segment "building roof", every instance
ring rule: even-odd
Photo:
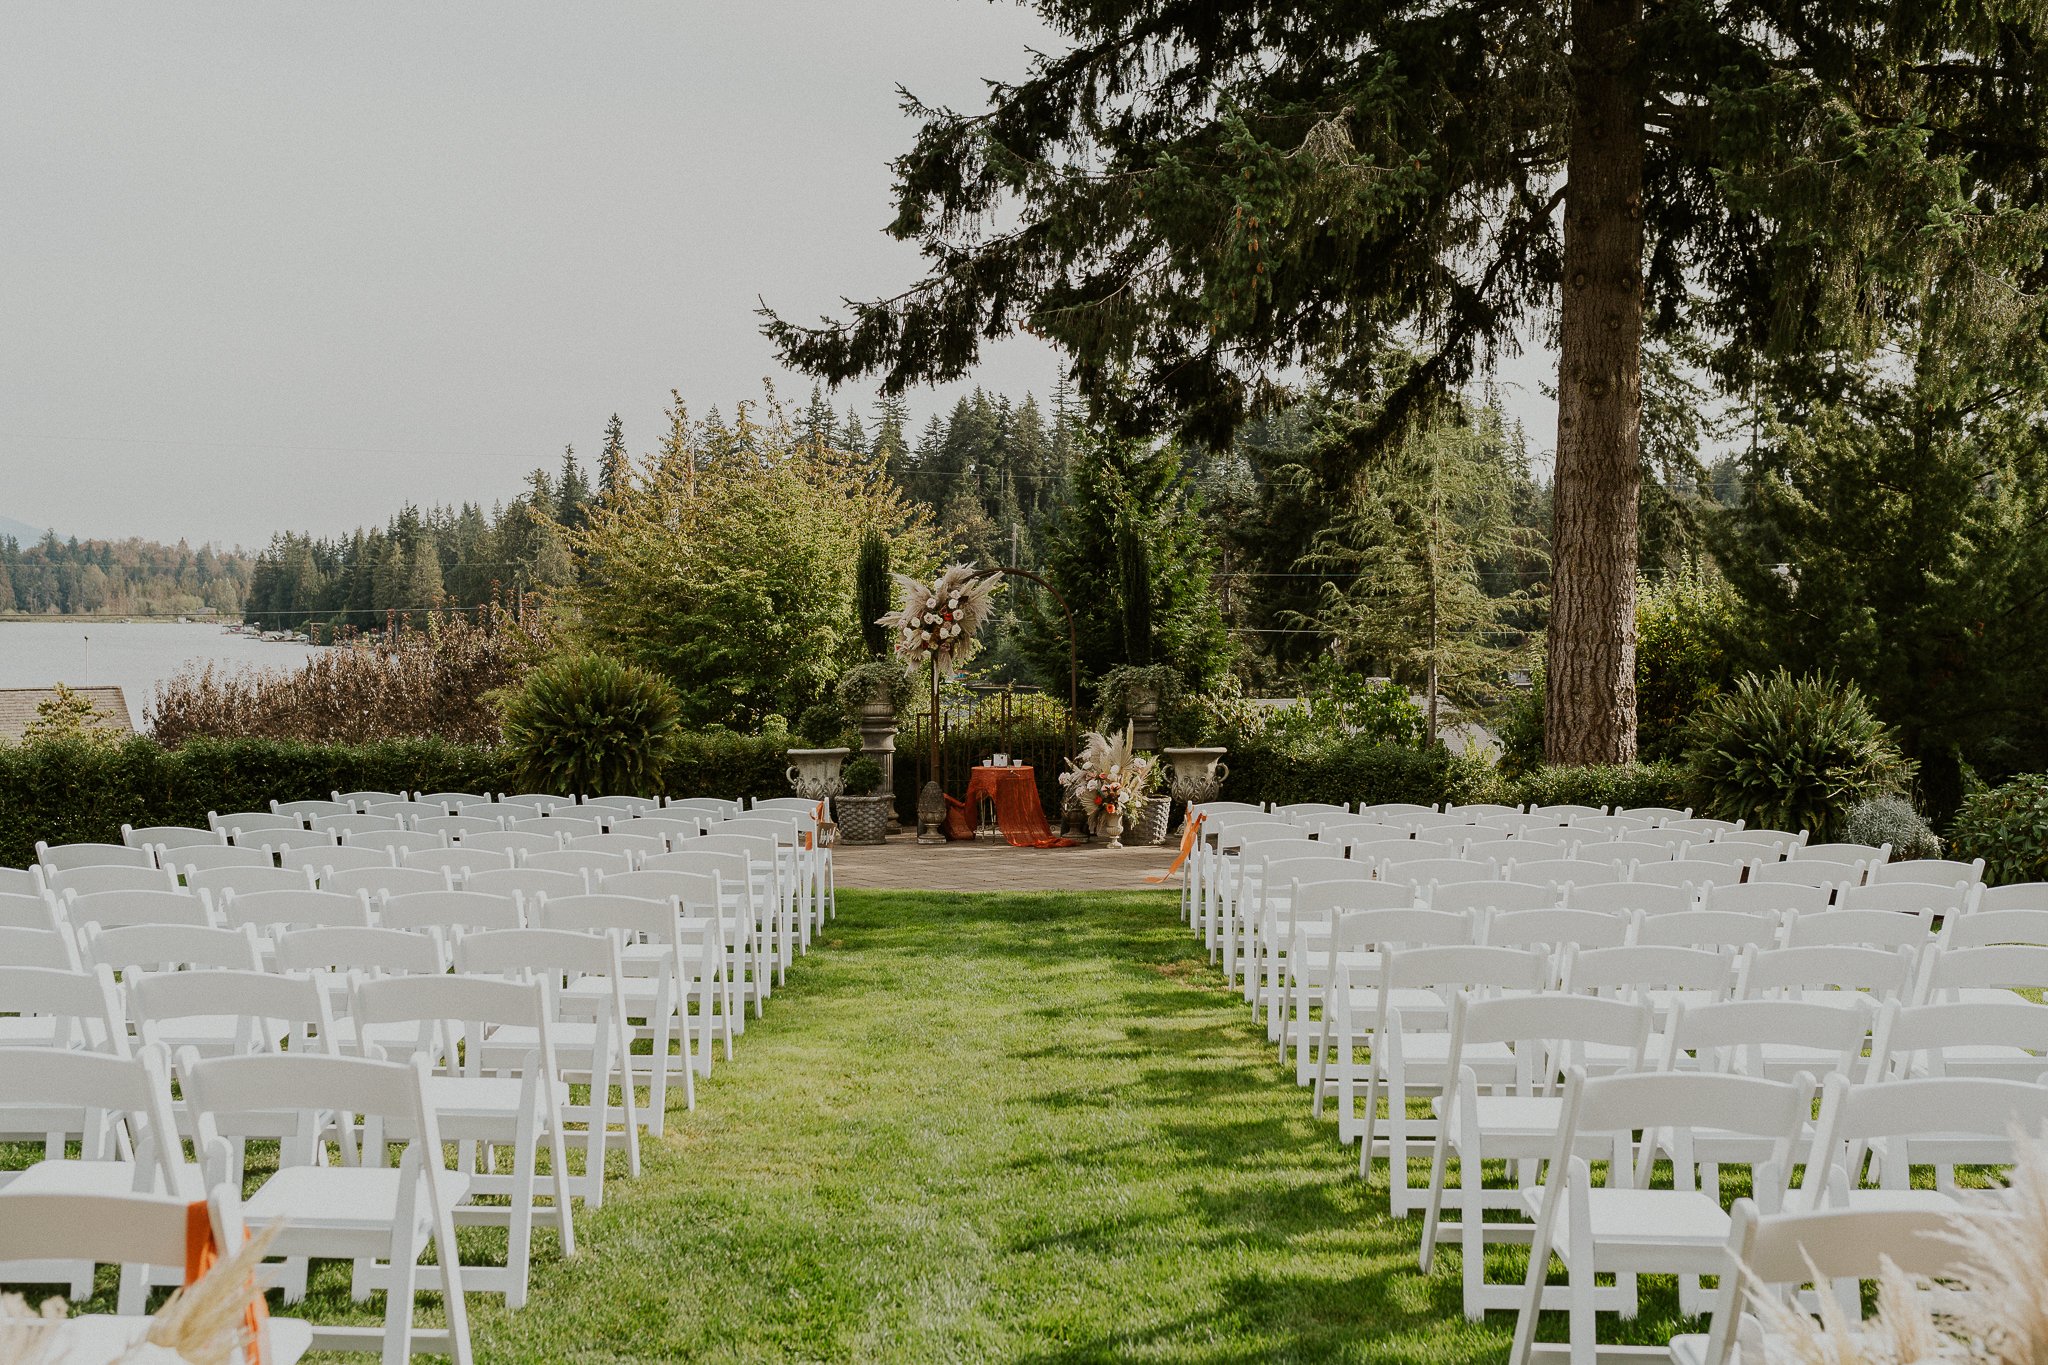
[[[56,695],[54,688],[0,688],[0,741],[16,742],[20,740],[26,728],[35,718],[39,703]],[[124,736],[134,733],[123,689],[118,686],[86,686],[71,688],[73,692],[88,698],[105,718],[108,725]]]

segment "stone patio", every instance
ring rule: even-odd
[[[1158,885],[1146,881],[1146,876],[1164,873],[1177,851],[1177,842],[1160,846],[1111,849],[1096,843],[1061,849],[1016,849],[1000,843],[958,842],[921,848],[909,832],[877,845],[842,845],[835,847],[836,885],[843,889],[930,890],[948,892],[1003,892],[1144,890],[1178,886],[1178,877]]]

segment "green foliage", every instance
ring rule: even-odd
[[[1637,630],[1636,678],[1639,758],[1647,762],[1678,758],[1683,753],[1686,727],[1696,711],[1724,688],[1732,671],[1726,642],[1738,632],[1739,602],[1724,582],[1701,571],[1687,567],[1657,582],[1639,585],[1636,610]]]
[[[679,704],[673,688],[654,672],[604,655],[568,655],[536,667],[504,701],[505,748],[525,788],[592,795],[626,794],[651,795],[661,790],[663,767],[678,728]]]
[[[1116,542],[1120,579],[1120,595],[1123,612],[1122,626],[1126,657],[1130,665],[1141,668],[1152,666],[1153,657],[1152,596],[1152,567],[1144,532],[1125,519],[1117,527]]]
[[[1850,808],[1864,799],[1902,793],[1911,781],[1913,769],[1855,684],[1779,671],[1765,678],[1746,674],[1728,691],[1706,703],[1689,729],[1685,758],[1698,808],[1719,818],[1740,818],[1755,826],[1810,831],[1816,841],[1834,841]]]
[[[1077,452],[1071,470],[1072,494],[1059,509],[1045,542],[1043,571],[1072,609],[1084,700],[1110,668],[1137,662],[1128,633],[1143,616],[1126,610],[1127,585],[1117,548],[1127,534],[1145,538],[1151,662],[1172,667],[1191,691],[1209,690],[1223,677],[1233,652],[1213,583],[1214,544],[1203,530],[1195,496],[1177,449],[1108,439],[1088,442]],[[1013,586],[1023,604],[1020,648],[1038,681],[1050,691],[1064,693],[1070,675],[1067,619],[1050,595],[1020,583]]]
[[[859,753],[844,765],[841,775],[846,793],[859,795],[874,792],[881,784],[883,777],[882,765],[873,757]]]
[[[1273,743],[1302,750],[1352,740],[1420,746],[1428,741],[1426,718],[1405,687],[1391,680],[1369,678],[1324,658],[1298,675],[1296,705],[1263,712],[1265,737]]]
[[[1492,768],[1481,761],[1452,755],[1439,746],[1423,748],[1356,737],[1314,747],[1258,735],[1232,747],[1225,761],[1230,769],[1221,795],[1226,799],[1277,802],[1462,802],[1490,799],[1497,786]]]
[[[811,747],[832,747],[846,742],[849,728],[845,711],[834,701],[820,701],[805,709],[793,728],[793,733]]]
[[[1501,747],[1499,765],[1505,776],[1514,777],[1542,766],[1545,752],[1545,679],[1540,657],[1531,672],[1531,686],[1508,692],[1492,716],[1492,727]]]
[[[1986,881],[1995,885],[2048,880],[2048,772],[2019,776],[1998,787],[1974,793],[1965,800],[1950,831],[1950,854],[1961,859],[1984,857]]]
[[[1510,782],[1508,802],[1541,806],[1575,804],[1629,807],[1687,807],[1690,775],[1681,763],[1668,761],[1602,766],[1536,766]]]
[[[923,681],[909,666],[893,658],[853,666],[842,674],[835,686],[835,694],[843,717],[849,725],[858,722],[862,708],[878,696],[889,703],[899,717],[912,707],[923,692]]]
[[[1844,841],[1875,846],[1890,844],[1893,859],[1928,858],[1942,856],[1942,840],[1904,797],[1880,797],[1858,803],[1849,810],[1840,832]]]
[[[1716,552],[1743,601],[1749,666],[1837,670],[1864,689],[1920,765],[1921,799],[1938,822],[1950,817],[1964,798],[1963,765],[1995,776],[2048,768],[2048,617],[2040,587],[2048,578],[2048,436],[2038,425],[2039,398],[2021,400],[2008,388],[2017,354],[2001,351],[1983,368],[1905,348],[1911,364],[1815,378],[1811,395],[1784,398],[1784,424],[1770,424],[1745,468],[1746,500],[1721,530]]]
[[[1164,665],[1123,665],[1109,670],[1097,680],[1095,692],[1097,727],[1107,734],[1112,729],[1119,729],[1134,716],[1138,696],[1148,690],[1157,701],[1162,719],[1179,705],[1184,691],[1179,675],[1171,667]]]
[[[866,648],[854,625],[855,567],[863,537],[871,530],[887,534],[900,568],[918,567],[932,547],[924,520],[883,477],[878,457],[807,440],[771,398],[763,411],[743,403],[734,423],[692,421],[678,398],[661,451],[601,508],[577,539],[593,577],[569,597],[593,642],[665,675],[678,689],[686,723],[755,728],[769,712],[792,716],[820,699]]]
[[[888,656],[892,645],[891,631],[879,621],[894,607],[888,541],[879,529],[871,526],[862,533],[855,570],[855,620],[866,654],[875,660]]]

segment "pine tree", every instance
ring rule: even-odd
[[[556,520],[561,527],[572,532],[582,527],[587,518],[591,492],[590,486],[574,454],[573,445],[566,445],[560,473],[556,486]]]
[[[877,423],[870,451],[882,457],[887,475],[898,487],[908,487],[910,451],[907,434],[910,416],[907,404],[901,395],[885,395],[877,403]]]
[[[1304,0],[1038,0],[1070,49],[1037,58],[1025,79],[991,83],[988,109],[963,112],[910,103],[925,125],[897,168],[895,236],[916,242],[933,265],[921,284],[816,329],[773,318],[765,326],[786,364],[834,383],[879,374],[884,391],[959,378],[993,339],[1025,329],[1061,348],[1093,411],[1125,433],[1175,428],[1185,440],[1220,447],[1306,366],[1338,392],[1364,395],[1373,358],[1391,342],[1417,338],[1426,352],[1351,451],[1353,466],[1398,442],[1420,406],[1459,387],[1520,333],[1554,315],[1560,358],[1546,732],[1552,762],[1621,762],[1633,757],[1634,600],[1644,335],[1712,337],[1715,375],[1732,393],[1784,368],[1822,374],[1880,344],[1882,320],[1920,313],[1950,342],[2002,337],[2027,350],[2042,333],[2034,279],[2048,239],[2042,129],[2048,126],[2048,12],[2029,7],[1819,5],[1792,0],[1567,0],[1563,4]]]
[[[622,421],[615,412],[607,423],[600,461],[598,491],[600,500],[609,503],[616,499],[630,476],[630,461],[623,436]]]
[[[432,611],[443,605],[443,576],[439,554],[432,533],[423,533],[415,545],[409,560],[403,593],[414,624],[424,627]]]
[[[855,571],[855,614],[860,638],[868,657],[876,659],[886,658],[892,646],[890,630],[879,622],[894,606],[894,590],[890,572],[890,553],[887,539],[878,528],[870,527],[864,532],[860,542]]]

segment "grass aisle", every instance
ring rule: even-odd
[[[1308,1115],[1307,1095],[1284,1079],[1242,1000],[1224,990],[1165,893],[965,896],[844,891],[839,918],[704,1088],[695,1114],[675,1114],[639,1182],[613,1182],[605,1208],[583,1219],[579,1257],[542,1263],[529,1307],[514,1316],[478,1299],[479,1360],[1184,1361],[1482,1361],[1504,1356],[1510,1319],[1475,1328],[1459,1315],[1454,1259],[1426,1281],[1414,1272],[1415,1233],[1355,1178],[1355,1155]]]

